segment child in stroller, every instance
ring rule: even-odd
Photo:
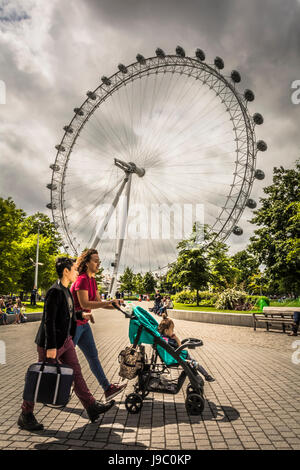
[[[167,341],[169,345],[175,349],[181,346],[181,342],[179,338],[175,335],[174,330],[175,326],[173,320],[169,318],[167,314],[163,313],[162,315],[163,319],[159,325],[158,330],[162,337]],[[193,359],[187,354],[187,360],[191,360],[191,365],[201,373],[204,377],[206,381],[210,382],[214,382],[216,380],[210,375],[209,375],[207,371]]]

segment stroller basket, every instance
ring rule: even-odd
[[[151,372],[149,376],[149,372],[144,372],[140,374],[139,379],[139,385],[141,389],[147,392],[157,392],[169,394],[177,394],[181,389],[186,377],[186,374],[183,370],[178,380],[171,380],[167,379],[159,373],[155,372]]]

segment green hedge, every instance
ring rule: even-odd
[[[195,304],[197,301],[197,294],[196,290],[192,291],[189,291],[185,290],[187,291],[182,291],[172,296],[171,296],[174,303],[189,304],[187,305]],[[214,306],[215,303],[218,297],[218,294],[209,292],[210,291],[199,291],[198,293],[199,305]]]

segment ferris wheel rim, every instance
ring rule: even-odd
[[[103,102],[116,91],[130,81],[141,78],[152,70],[152,73],[160,73],[168,67],[174,67],[174,73],[180,73],[175,67],[187,67],[196,71],[203,70],[210,78],[214,77],[216,81],[215,85],[222,83],[236,99],[235,103],[243,113],[244,128],[247,132],[247,141],[246,161],[241,165],[244,169],[239,194],[236,199],[234,206],[226,216],[226,220],[216,236],[224,240],[230,235],[232,228],[238,221],[244,209],[253,184],[256,159],[254,124],[247,108],[247,102],[243,96],[228,79],[217,70],[214,66],[190,57],[180,57],[172,55],[166,55],[163,59],[156,57],[145,58],[145,64],[141,65],[138,61],[126,67],[128,73],[124,74],[120,70],[106,79],[111,82],[115,79],[119,79],[113,89],[103,82],[92,92],[78,109],[84,112],[82,120],[79,114],[75,113],[67,127],[73,128],[72,138],[66,130],[58,147],[54,166],[63,166],[62,178],[59,182],[56,177],[57,172],[53,169],[51,186],[57,189],[51,189],[51,196],[52,214],[54,222],[59,227],[65,241],[71,245],[73,252],[77,255],[77,246],[68,227],[68,222],[64,207],[64,183],[66,172],[73,148],[82,130],[90,118]],[[232,194],[238,174],[237,169],[240,161],[237,155],[234,180],[224,208],[218,218],[225,212],[228,201],[232,198]],[[100,90],[105,93],[99,100],[89,97],[97,94]],[[70,147],[63,157],[64,150],[66,146]]]

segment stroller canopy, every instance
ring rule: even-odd
[[[141,307],[137,306],[133,309],[134,317],[130,320],[129,331],[129,338],[132,345],[136,338],[139,328],[139,327],[143,327],[140,337],[137,344],[145,343],[143,344],[154,344],[156,336],[157,337],[165,341],[158,331],[158,322],[152,317],[150,313]],[[170,366],[178,363],[161,345],[157,344],[157,351],[160,357],[164,363],[168,366]],[[180,357],[184,360],[186,360],[188,354],[186,350],[180,352]]]

